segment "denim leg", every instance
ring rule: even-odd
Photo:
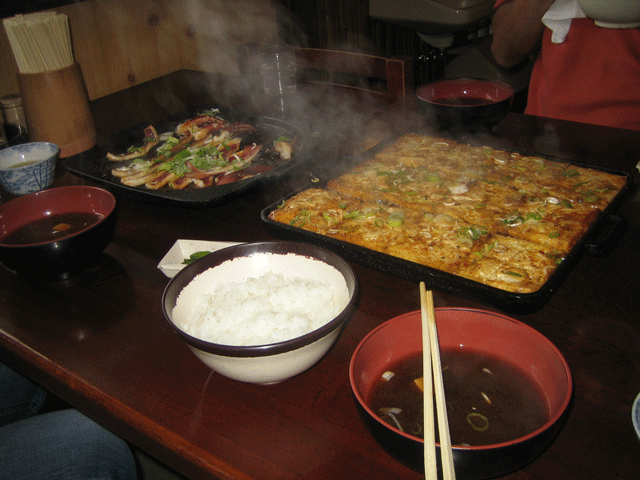
[[[126,442],[76,410],[68,409],[49,413],[26,419],[0,428],[0,479],[41,480],[83,480],[87,479],[96,480],[134,480],[137,476],[136,465],[132,454]]]
[[[34,383],[6,365],[0,362],[0,427],[7,424],[26,418],[30,417],[38,413],[44,402],[47,394],[45,389]]]

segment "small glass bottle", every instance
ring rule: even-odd
[[[25,116],[20,95],[16,94],[11,94],[1,97],[0,98],[0,109],[2,112],[2,123],[4,123],[6,137],[11,141],[15,141],[26,136],[27,130]]]
[[[5,124],[16,124],[20,125],[26,129],[26,124],[24,112],[20,95],[16,94],[11,94],[1,97],[0,98],[0,107],[2,110],[2,116]]]
[[[5,133],[4,126],[3,122],[0,121],[0,149],[2,149],[8,146],[8,141]]]

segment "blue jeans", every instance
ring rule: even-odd
[[[46,395],[45,391],[0,362],[0,430],[0,480],[58,479],[73,480],[96,479],[111,479],[134,480],[137,476],[135,461],[126,442],[79,412],[71,409],[36,415]]]
[[[4,364],[0,362],[0,427],[10,423],[36,415],[43,405],[47,395],[46,390],[32,382]]]

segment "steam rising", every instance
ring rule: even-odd
[[[357,104],[349,95],[336,94],[334,90],[319,87],[307,94],[308,89],[299,88],[294,96],[286,101],[286,109],[283,114],[264,93],[258,68],[243,69],[241,61],[245,45],[268,46],[287,43],[299,46],[308,46],[307,35],[279,3],[260,0],[171,0],[141,4],[124,0],[107,0],[103,2],[84,2],[59,8],[67,13],[70,19],[75,50],[92,98],[99,98],[132,85],[159,77],[166,73],[185,69],[206,72],[202,75],[184,76],[194,83],[187,89],[202,93],[202,105],[214,104],[221,107],[274,117],[281,115],[284,120],[297,124],[310,133],[335,140],[349,151],[353,144],[346,144],[348,137],[373,140],[401,128],[420,129],[424,123],[423,115],[402,113],[388,114],[366,108],[372,99],[364,95]],[[176,90],[174,85],[168,83],[155,92],[155,102],[170,115],[184,110],[199,101]],[[144,118],[144,102],[126,105],[137,117]],[[344,45],[339,49],[354,50],[354,46]],[[90,40],[100,36],[100,42]]]
[[[387,137],[397,130],[409,126],[417,130],[423,127],[423,116],[414,114],[410,118],[407,112],[391,113],[372,108],[379,99],[364,93],[356,101],[351,94],[337,92],[335,88],[315,83],[313,88],[298,88],[294,95],[279,98],[265,94],[256,57],[261,47],[287,44],[306,46],[307,36],[292,17],[274,2],[242,1],[243,8],[228,8],[224,10],[202,8],[210,3],[197,0],[189,0],[187,4],[194,13],[188,19],[199,34],[198,47],[200,69],[213,72],[236,70],[236,75],[212,75],[206,86],[207,93],[218,106],[231,108],[240,107],[248,113],[280,118],[295,124],[308,132],[314,140],[323,141],[329,139],[339,147],[343,145],[344,151],[336,151],[334,160],[344,154],[352,153],[353,141],[348,142],[348,138],[361,139],[364,147]],[[350,79],[355,87],[368,88],[365,79]],[[255,40],[255,31],[266,28],[270,34]],[[265,27],[266,19],[275,19],[273,27]],[[347,45],[340,48],[347,51],[355,49]],[[243,7],[250,4],[249,9]]]

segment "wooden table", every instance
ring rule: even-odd
[[[230,241],[270,240],[258,218],[262,208],[279,199],[291,186],[285,181],[218,206],[193,209],[119,199],[115,237],[95,266],[65,281],[41,283],[30,281],[0,267],[0,358],[148,453],[190,478],[267,479],[319,478],[348,479],[424,478],[390,458],[370,437],[357,414],[348,381],[348,364],[355,346],[376,325],[399,314],[419,309],[418,285],[354,264],[361,288],[359,307],[336,345],[316,366],[295,378],[276,385],[260,386],[235,382],[219,376],[200,363],[171,330],[162,316],[161,297],[168,280],[156,265],[178,238]],[[542,310],[526,315],[513,315],[546,335],[563,352],[574,377],[575,396],[566,424],[553,444],[536,460],[507,479],[632,479],[640,473],[640,446],[631,422],[630,407],[640,388],[640,196],[634,193],[618,211],[629,222],[626,232],[608,257],[583,257]],[[640,133],[510,114],[495,132],[505,145],[628,170],[638,177],[636,164],[640,158]],[[186,104],[203,101],[209,77],[182,72],[92,103],[99,133],[106,136],[139,121],[154,121]],[[435,306],[490,307],[436,291]],[[61,170],[56,184],[89,183]],[[173,92],[172,102],[157,102],[158,92]],[[134,105],[157,105],[146,110]]]

